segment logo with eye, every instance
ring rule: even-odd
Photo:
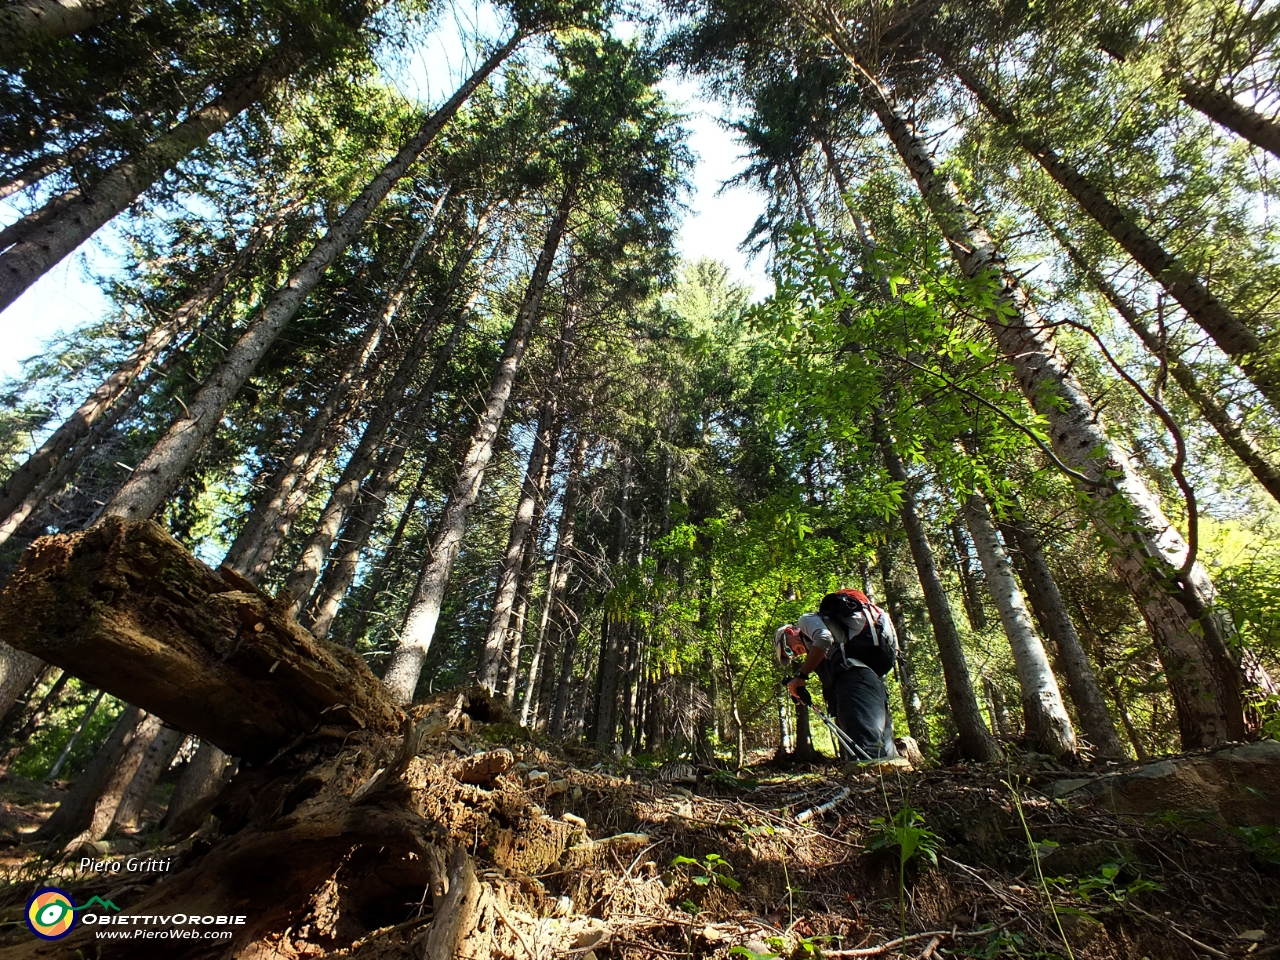
[[[48,940],[58,940],[69,934],[76,922],[76,908],[73,901],[65,891],[54,888],[43,888],[35,893],[28,903],[25,916],[29,927],[36,936]]]

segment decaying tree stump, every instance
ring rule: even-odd
[[[229,570],[212,571],[154,523],[108,519],[90,531],[39,539],[27,551],[0,599],[0,633],[13,647],[32,653],[226,751],[253,761],[265,760],[301,737],[329,731],[339,739],[357,728],[395,736],[402,716],[363,661],[350,651],[316,639],[264,593]]]
[[[529,875],[586,850],[583,829],[547,816],[525,790],[508,749],[473,756],[449,734],[494,711],[489,698],[460,695],[405,717],[357,655],[313,638],[266,595],[230,572],[210,570],[153,523],[110,520],[91,531],[37,540],[0,597],[0,636],[244,761],[213,807],[218,832],[174,849],[175,870],[145,890],[121,897],[120,908],[130,915],[244,915],[231,941],[101,940],[87,923],[58,942],[34,941],[0,950],[2,960],[32,960],[83,954],[109,959],[233,957],[243,960],[309,956],[347,947],[378,930],[405,930],[429,956],[488,956],[500,918],[516,956],[532,956],[492,884],[480,882],[468,851],[510,876]],[[421,916],[429,892],[436,908]]]

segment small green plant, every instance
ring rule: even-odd
[[[696,859],[678,855],[672,861],[672,866],[690,866],[700,871],[691,877],[692,883],[703,887],[718,885],[735,892],[740,889],[740,883],[730,875],[733,866],[717,853],[709,853],[700,861]]]
[[[1033,946],[1022,932],[998,931],[993,933],[985,945],[973,949],[982,951],[968,955],[985,960],[997,960],[997,958],[1035,958],[1035,960],[1062,960],[1058,954],[1040,950]]]
[[[819,958],[823,957],[822,945],[833,939],[832,936],[798,936],[794,948],[790,949],[789,956],[793,958]],[[767,939],[766,943],[775,950],[782,951],[788,950],[789,944],[785,938],[775,936]],[[762,955],[755,953],[755,957],[777,957],[783,955],[779,953]]]
[[[1229,832],[1242,841],[1249,853],[1259,860],[1275,865],[1280,865],[1280,827],[1269,825],[1257,825],[1259,826],[1230,827]]]
[[[737,945],[730,949],[729,956],[739,956],[747,958],[747,960],[776,960],[783,955],[776,952],[761,953],[742,945]]]
[[[939,838],[925,824],[923,815],[913,807],[905,804],[889,817],[877,817],[870,822],[873,830],[864,851],[870,852],[882,849],[898,848],[898,885],[900,929],[905,938],[905,865],[916,856],[923,856],[936,866]]]
[[[1145,879],[1140,876],[1128,883],[1119,882],[1125,865],[1125,863],[1106,863],[1101,866],[1098,874],[1076,881],[1074,888],[1076,893],[1083,898],[1090,899],[1099,894],[1112,903],[1122,903],[1129,896],[1138,893],[1162,889],[1160,884]]]

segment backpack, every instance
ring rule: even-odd
[[[899,648],[896,633],[888,614],[876,606],[860,590],[844,589],[825,596],[818,609],[819,615],[835,620],[843,626],[847,635],[846,641],[839,645],[842,660],[848,666],[849,659],[856,659],[883,677],[892,670],[898,656]],[[861,613],[864,618],[864,625],[858,633],[852,634],[851,627],[854,615]]]

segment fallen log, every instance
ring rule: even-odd
[[[0,636],[17,649],[32,653],[234,755],[263,761],[308,734],[344,736],[355,728],[395,736],[403,716],[358,655],[313,637],[258,588],[225,568],[216,572],[198,560],[156,524],[108,518],[90,531],[42,538],[31,545],[0,598]]]

